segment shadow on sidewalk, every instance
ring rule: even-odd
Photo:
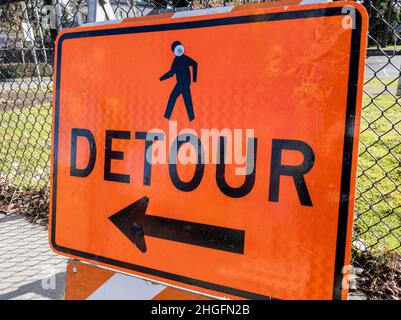
[[[38,295],[46,299],[55,299],[57,300],[64,299],[65,285],[66,272],[60,272],[55,275],[54,283],[55,283],[54,289],[50,288],[49,289],[43,288],[47,285],[51,283],[47,278],[40,279],[36,281],[26,284],[13,291],[4,294],[0,294],[0,300],[21,299],[26,299],[24,295],[31,293]]]

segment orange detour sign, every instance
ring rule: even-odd
[[[221,9],[215,14],[197,15],[196,11],[182,12],[140,21],[133,19],[118,24],[89,26],[62,31],[57,40],[54,108],[50,238],[53,249],[61,254],[156,281],[220,297],[298,299],[338,299],[347,297],[342,274],[349,261],[367,26],[367,14],[358,3],[336,2],[323,4],[235,10],[235,6]]]

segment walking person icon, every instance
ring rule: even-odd
[[[173,90],[170,95],[165,112],[164,117],[170,119],[171,115],[177,99],[181,95],[182,95],[185,105],[190,122],[195,118],[190,88],[191,82],[191,76],[190,67],[192,67],[192,78],[193,82],[197,82],[197,67],[198,63],[189,57],[184,54],[184,46],[178,41],[174,41],[171,48],[174,53],[175,57],[170,70],[162,76],[160,77],[160,81],[168,79],[175,75],[177,82]]]

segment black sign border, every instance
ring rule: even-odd
[[[52,197],[51,242],[54,249],[70,255],[154,276],[214,291],[250,299],[274,299],[274,298],[259,294],[196,279],[121,261],[57,245],[55,240],[56,222],[57,189],[59,122],[62,43],[70,39],[151,32],[177,30],[238,24],[325,17],[338,16],[344,16],[349,14],[349,9],[344,11],[344,6],[331,7],[308,9],[241,16],[184,22],[174,22],[166,24],[162,24],[94,30],[77,31],[62,34],[58,39],[57,52],[57,62],[56,87],[54,113],[53,155]],[[343,153],[340,198],[334,276],[333,299],[338,300],[342,298],[342,270],[345,259],[349,201],[353,152],[358,77],[360,54],[362,16],[357,7],[353,7],[356,15],[351,35],[349,75]]]

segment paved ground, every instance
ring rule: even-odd
[[[19,215],[6,216],[0,213],[0,300],[17,299],[63,299],[65,287],[65,272],[67,259],[57,255],[52,252],[48,244],[47,232],[43,227],[32,224]]]
[[[365,68],[365,78],[372,78],[376,71],[376,76],[380,77],[382,80],[386,78],[390,79],[394,79],[400,77],[401,59],[401,55],[397,55],[389,58],[385,56],[374,56],[368,57],[366,63],[368,64]]]
[[[47,87],[52,88],[53,82],[52,84],[52,79],[49,77],[42,77],[40,81],[37,77],[31,77],[27,78],[23,78],[13,79],[9,81],[1,81],[0,84],[0,90],[8,91],[12,90],[16,90],[17,91],[23,89],[36,89],[38,86],[43,87]]]

